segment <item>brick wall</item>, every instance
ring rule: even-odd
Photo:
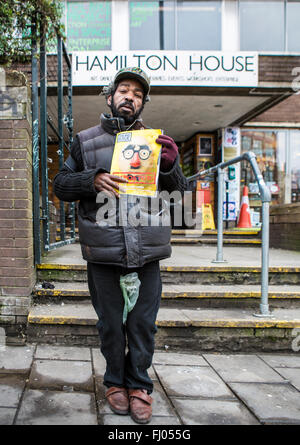
[[[27,315],[32,289],[35,283],[35,273],[33,251],[32,192],[32,159],[30,103],[30,88],[24,75],[17,72],[9,72],[0,67],[0,324],[10,338],[20,334],[27,320]]]
[[[271,206],[270,209],[270,247],[300,251],[300,233],[299,229],[300,223],[300,203],[296,203],[292,204],[286,204]]]
[[[288,123],[297,124],[300,128],[300,111],[300,95],[294,94],[265,112],[255,117],[255,118],[248,122],[249,125],[251,122],[270,123],[276,123],[280,126],[281,123]]]

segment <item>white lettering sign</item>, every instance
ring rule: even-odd
[[[201,51],[197,52],[181,51],[126,51],[121,53],[101,51],[91,51],[87,52],[72,52],[73,78],[73,86],[80,86],[91,85],[100,86],[107,85],[119,69],[129,66],[137,66],[144,70],[151,78],[151,85],[156,86],[218,86],[241,87],[255,87],[258,83],[258,54],[251,52],[219,52]]]

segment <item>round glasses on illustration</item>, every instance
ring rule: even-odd
[[[123,155],[125,159],[132,159],[135,154],[136,153],[137,153],[140,159],[143,160],[147,160],[151,154],[152,152],[148,146],[146,145],[129,145],[123,149]]]

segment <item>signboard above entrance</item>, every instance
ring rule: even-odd
[[[119,69],[128,66],[137,66],[143,69],[151,78],[151,85],[156,86],[205,86],[228,87],[255,87],[258,83],[258,54],[253,52],[239,52],[201,51],[197,52],[191,51],[124,51],[120,53],[109,51],[85,51],[72,53],[73,75],[73,86],[100,86],[107,85]]]

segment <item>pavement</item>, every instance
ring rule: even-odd
[[[153,400],[153,416],[150,425],[171,428],[181,428],[181,434],[196,425],[223,425],[300,424],[300,355],[299,351],[300,337],[289,354],[264,353],[248,354],[199,354],[187,352],[176,353],[169,349],[162,351],[156,350],[150,370],[150,375],[154,383]],[[98,348],[48,345],[38,344],[28,344],[24,346],[0,346],[0,425],[106,425],[105,429],[114,426],[107,434],[118,435],[125,428],[135,431],[136,425],[129,415],[123,416],[112,413],[104,398],[103,376],[105,368],[105,361]]]
[[[293,339],[290,353],[285,354],[269,353],[236,354],[196,353],[183,350],[179,353],[166,346],[164,350],[156,350],[149,373],[154,383],[153,400],[153,417],[149,426],[181,429],[188,431],[197,425],[273,425],[300,424],[300,329],[299,335]],[[0,333],[0,425],[101,425],[112,429],[107,433],[113,435],[109,439],[126,438],[118,435],[125,428],[135,431],[136,425],[129,415],[122,416],[112,413],[104,398],[103,376],[105,371],[105,361],[98,348],[35,344],[29,343],[24,346],[5,346]],[[216,246],[175,246],[172,257],[161,262],[161,266],[225,267],[224,263],[211,263],[216,257]],[[229,266],[257,267],[261,265],[261,249],[256,247],[236,247],[224,246],[224,258]],[[73,244],[48,253],[42,262],[47,263],[86,265],[81,257],[79,244]],[[300,267],[300,253],[278,249],[269,249],[270,267]]]
[[[227,266],[232,267],[261,267],[261,247],[229,246],[223,246],[223,258],[226,263],[215,263],[217,251],[216,246],[212,245],[172,245],[172,255],[170,258],[160,261],[161,266],[202,267],[218,267],[222,268]],[[82,257],[79,243],[74,243],[49,251],[42,259],[42,263],[61,264],[69,265],[73,264],[86,266],[86,262]],[[291,267],[296,268],[300,267],[300,251],[269,248],[269,267]]]

